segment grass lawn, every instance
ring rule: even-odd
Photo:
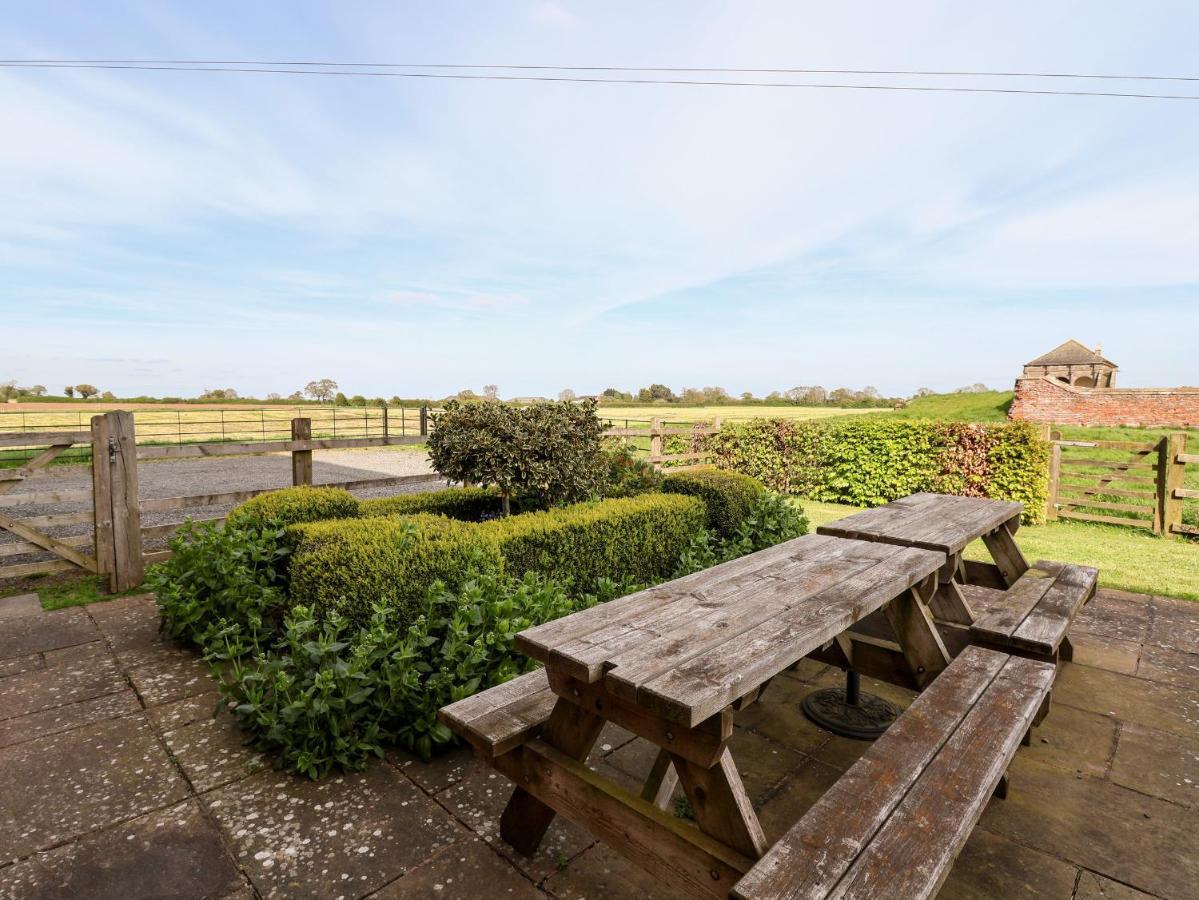
[[[837,416],[888,413],[887,409],[844,409],[832,407],[807,407],[751,405],[739,406],[681,406],[670,405],[620,406],[601,406],[597,412],[602,420],[610,420],[623,428],[625,419],[631,423],[628,427],[647,427],[652,418],[658,417],[667,422],[707,422],[717,417],[727,422],[766,418],[778,418],[802,420],[828,418]]]
[[[0,597],[36,592],[44,609],[50,611],[88,604],[146,592],[148,588],[141,586],[116,594],[108,594],[102,589],[100,577],[95,575],[53,574],[43,576],[34,576],[0,586]]]
[[[1093,566],[1099,569],[1101,586],[1135,592],[1199,600],[1199,542],[1184,540],[1166,540],[1132,528],[1077,522],[1058,521],[1039,526],[1023,526],[1016,534],[1017,541],[1028,560],[1047,559]],[[852,506],[798,500],[811,523],[811,528],[849,515],[856,511]],[[966,549],[967,558],[991,561],[980,540]]]

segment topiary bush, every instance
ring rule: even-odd
[[[668,475],[664,480],[662,490],[668,493],[691,495],[702,499],[707,509],[707,528],[722,537],[730,537],[748,516],[756,503],[766,496],[766,490],[760,482],[747,475],[710,466],[703,466]]]
[[[233,508],[226,519],[227,525],[237,528],[262,528],[270,525],[283,526],[327,520],[353,518],[359,516],[359,501],[345,489],[330,487],[299,486],[272,491],[258,495]]]
[[[573,583],[579,591],[592,591],[601,578],[618,582],[655,583],[670,574],[693,534],[704,529],[707,513],[704,503],[696,497],[651,493],[635,497],[586,502],[568,507],[493,520],[477,527],[498,547],[507,572],[518,576],[534,571],[556,580]]]
[[[390,516],[401,516],[425,513],[444,515],[460,521],[476,522],[498,515],[501,510],[501,497],[498,487],[484,488],[454,488],[360,501],[359,508],[361,517]]]
[[[873,507],[921,490],[1023,502],[1026,523],[1042,522],[1048,489],[1048,443],[1033,424],[1024,422],[976,424],[869,417],[823,422],[763,420],[731,424],[708,440],[717,466],[757,477],[770,489],[818,500]]]
[[[460,522],[445,517],[423,514],[403,518],[379,517],[320,522],[292,526],[288,532],[295,545],[290,564],[290,602],[309,607],[319,619],[336,611],[357,627],[366,626],[376,605],[393,612],[395,627],[405,628],[413,621],[419,601],[436,580],[453,590],[475,575],[500,572],[502,564],[498,547],[479,525]]]

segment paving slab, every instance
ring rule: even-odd
[[[215,687],[208,665],[195,650],[173,644],[160,644],[119,652],[116,658],[146,706],[154,706],[205,693],[211,692]]]
[[[1072,774],[1080,773],[1095,777],[1103,777],[1107,772],[1116,748],[1118,722],[1111,717],[1061,704],[1053,704],[1047,717],[1041,724],[1033,729],[1031,746],[1017,751],[1032,760],[1061,769]]]
[[[177,773],[143,715],[121,718],[26,742],[0,750],[0,851],[0,859],[15,859],[97,829],[102,828],[182,800],[187,796],[187,785]]]
[[[419,898],[501,898],[505,900],[544,900],[545,895],[479,838],[469,837],[457,842],[371,896],[377,900],[415,900]]]
[[[159,630],[159,615],[157,605],[152,594],[142,594],[89,605],[87,610],[113,649],[118,652],[158,644],[163,640]]]
[[[1145,642],[1180,650],[1194,652],[1199,645],[1199,602],[1174,600],[1166,598],[1154,598],[1152,619]]]
[[[34,616],[27,616],[6,620],[0,630],[0,659],[26,655],[70,646],[96,640],[101,636],[96,626],[84,608],[75,607]]]
[[[603,844],[595,844],[545,880],[543,886],[552,896],[572,900],[576,898],[593,898],[605,900],[686,900],[695,896],[693,892],[673,891],[665,881],[630,863],[627,859]]]
[[[1071,628],[1071,634],[1087,633],[1111,639],[1141,643],[1146,638],[1153,609],[1151,598],[1107,589],[1100,589],[1093,600],[1080,610]]]
[[[85,643],[47,651],[41,654],[48,668],[78,663],[99,658],[112,659],[106,644],[103,640],[96,640]]]
[[[148,708],[147,716],[161,732],[171,731],[196,722],[214,718],[218,710],[218,705],[224,706],[221,694],[217,690],[182,698],[178,700]]]
[[[1070,900],[1077,876],[1077,868],[1050,855],[1024,846],[980,828],[976,828],[963,848],[938,895],[936,900],[1016,900]]]
[[[34,653],[0,660],[0,679],[24,672],[42,668],[46,665],[44,655],[40,653]]]
[[[337,775],[318,782],[274,772],[263,772],[204,795],[201,800],[220,823],[238,859],[259,892],[265,897],[357,897],[376,891],[462,837],[464,829],[390,765],[379,762],[360,774]]]
[[[484,768],[484,764],[477,759],[469,747],[462,746],[433,757],[428,763],[423,762],[414,754],[401,748],[389,748],[386,752],[386,758],[427,793],[435,794],[460,781],[475,769]]]
[[[1140,659],[1143,645],[1137,641],[1127,640],[1119,640],[1085,632],[1072,631],[1070,637],[1074,650],[1073,663],[1099,668],[1123,674],[1132,675],[1136,673]]]
[[[32,615],[42,615],[43,609],[37,593],[25,593],[27,594],[16,595],[0,598],[0,620],[15,618]]]
[[[760,823],[769,842],[775,842],[792,827],[839,778],[843,772],[814,760],[810,760],[791,773],[766,801],[757,810]]]
[[[1194,808],[1199,808],[1199,731],[1190,739],[1140,726],[1133,723],[1124,723],[1121,728],[1110,776],[1112,781],[1138,791]]]
[[[133,691],[127,688],[117,692],[0,721],[0,748],[41,737],[72,730],[87,725],[119,717],[140,714],[143,708]]]
[[[1019,752],[1012,766],[1013,784],[1006,801],[992,801],[982,816],[981,826],[1022,844],[1044,850],[1114,880],[1163,897],[1194,897],[1194,885],[1199,884],[1199,856],[1195,852],[1194,811],[1099,779],[1075,776],[1030,760]]]
[[[1187,689],[1192,692],[1199,692],[1199,652],[1189,652],[1166,646],[1147,644],[1143,650],[1138,668],[1135,674],[1138,678],[1142,678]],[[1199,650],[1199,645],[1193,645],[1191,651]]]
[[[128,687],[123,674],[110,658],[98,656],[57,667],[50,674],[45,670],[32,670],[0,680],[0,720],[28,715],[35,712],[122,691]]]
[[[237,869],[224,847],[217,827],[202,815],[194,801],[187,801],[84,837],[78,841],[26,859],[0,871],[0,895],[8,897],[84,897],[96,900],[155,900],[168,897],[224,898],[245,888]]]
[[[1056,679],[1053,694],[1053,705],[1066,705],[1088,710],[1187,737],[1193,736],[1199,728],[1199,692],[1086,666],[1067,664],[1062,667]]]
[[[165,733],[163,739],[196,792],[202,793],[270,767],[270,759],[246,745],[247,736],[231,714],[223,712],[215,717],[210,715]]]
[[[533,882],[539,882],[595,842],[585,830],[557,815],[534,857],[524,857],[503,841],[500,835],[500,817],[512,791],[512,783],[489,767],[477,767],[458,782],[436,795],[437,802],[452,815],[512,863]]]

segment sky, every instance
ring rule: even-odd
[[[189,395],[220,386],[263,397],[330,376],[348,393],[419,398],[497,383],[503,396],[714,384],[759,394],[796,385],[874,386],[887,396],[977,383],[1008,389],[1023,363],[1071,337],[1102,348],[1126,386],[1199,385],[1199,101],[876,91],[0,68],[0,379],[59,386],[85,381],[118,394]],[[1115,73],[1196,76],[1199,5],[1192,2],[730,2],[301,2],[19,2],[3,0],[3,59],[243,59],[366,62]],[[990,86],[1199,94],[1199,82],[789,75],[781,81]]]

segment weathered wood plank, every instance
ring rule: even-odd
[[[0,544],[0,558],[4,558],[29,554],[50,552],[38,545],[27,541],[14,541]],[[76,535],[56,538],[59,542],[71,547],[89,547],[92,543],[92,535]]]
[[[57,444],[51,446],[30,460],[23,466],[17,469],[0,470],[0,494],[14,491],[20,482],[49,474],[49,464],[69,449],[72,444]]]
[[[950,656],[940,637],[930,612],[915,588],[894,598],[883,608],[886,617],[896,635],[904,657],[916,678],[917,684],[923,687],[929,683],[950,664]]]
[[[977,619],[971,628],[971,633],[983,641],[1006,641],[1052,587],[1064,568],[1064,564],[1043,560],[1037,562],[1006,591],[1002,602],[992,607],[983,615]]]
[[[1153,523],[1149,520],[1117,517],[1097,514],[1082,513],[1071,510],[1062,510],[1059,514],[1061,518],[1072,519],[1083,521],[1101,522],[1101,523],[1151,528]]]
[[[699,766],[678,756],[671,757],[689,802],[696,821],[703,832],[751,859],[759,859],[769,846],[729,751],[726,747],[716,766],[708,767]]]
[[[1079,610],[1094,594],[1098,579],[1098,569],[1076,565],[1065,565],[1052,586],[1013,632],[1010,639],[1013,646],[1048,655],[1055,652]]]
[[[113,529],[111,469],[109,448],[112,437],[108,417],[98,414],[90,419],[92,450],[91,469],[92,473],[93,505],[91,520],[93,525],[94,551],[99,573],[109,575],[116,567],[116,558]]]
[[[417,436],[391,436],[379,437],[235,442],[225,442],[171,445],[142,446],[138,448],[138,459],[171,458],[187,458],[334,449],[342,449],[386,446],[413,445],[423,443],[425,439]]]
[[[437,719],[488,755],[496,755],[507,752],[538,731],[549,718],[557,699],[551,689],[544,669],[538,669],[458,701],[439,710]]]
[[[144,579],[144,566],[141,540],[137,456],[134,418],[131,412],[119,410],[105,414],[109,418],[112,438],[115,442],[115,453],[111,454],[113,529],[112,530],[115,553],[115,566],[109,574],[110,590],[116,592],[136,587]]]
[[[313,484],[313,459],[311,450],[292,450],[292,470],[293,486],[309,485]],[[291,427],[291,436],[293,441],[306,441],[311,439],[311,419],[302,417],[292,418]]]
[[[161,539],[173,535],[185,523],[181,522],[174,522],[151,526],[142,526],[141,531],[143,542]],[[224,515],[190,520],[196,525],[221,523],[225,521]]]
[[[0,508],[6,508],[26,505],[86,502],[90,504],[94,493],[89,489],[75,490],[11,493],[0,496]]]
[[[90,572],[98,571],[96,560],[79,552],[70,546],[25,524],[0,512],[0,529],[7,530],[26,541],[34,544]]]
[[[658,753],[642,788],[641,799],[653,804],[656,808],[664,810],[668,808],[674,792],[679,782],[678,775],[668,751],[661,749]]]
[[[71,570],[78,570],[77,566],[73,563],[60,558],[56,558],[37,562],[0,567],[0,580],[14,578],[25,577],[31,575]]]
[[[139,507],[142,512],[157,512],[181,509],[234,504],[239,503],[261,494],[267,493],[275,489],[256,489],[239,491],[164,498],[152,498],[140,500]]]
[[[27,432],[10,432],[0,433],[0,448],[13,447],[33,447],[47,445],[63,445],[68,446],[78,443],[88,443],[91,439],[90,431],[29,431]]]
[[[1015,583],[1019,577],[1029,570],[1029,565],[1010,531],[1002,526],[993,531],[982,534],[982,540],[1008,586]]]

